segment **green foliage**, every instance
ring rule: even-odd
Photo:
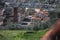
[[[36,31],[31,33],[27,33],[28,31],[25,31],[21,30],[23,31],[15,30],[7,30],[3,31],[5,30],[0,30],[0,40],[40,40],[41,37],[45,34],[47,30]],[[30,32],[31,31],[29,31],[29,32]]]

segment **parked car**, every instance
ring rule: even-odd
[[[30,18],[26,17],[27,18],[24,18],[20,24],[21,24],[21,28],[22,27],[25,29],[31,29],[33,27],[33,23],[31,17]]]

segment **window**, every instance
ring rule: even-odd
[[[21,21],[30,22],[31,20],[32,19],[25,18]]]
[[[20,25],[27,25],[29,23],[23,23]]]

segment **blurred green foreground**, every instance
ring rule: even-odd
[[[45,34],[47,30],[35,31],[33,31],[29,32],[31,31],[26,31],[14,30],[7,30],[3,31],[5,30],[0,30],[0,40],[40,40],[41,37]]]

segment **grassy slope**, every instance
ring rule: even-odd
[[[31,33],[25,33],[28,31],[24,31],[14,30],[16,31],[10,30],[4,30],[6,31],[1,30],[0,33],[0,40],[40,40],[41,37],[45,34],[46,30],[43,30]]]

